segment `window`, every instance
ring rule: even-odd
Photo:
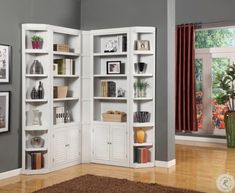
[[[235,28],[218,28],[216,29],[205,29],[196,31],[196,40],[195,44],[196,50],[196,59],[195,63],[196,67],[195,75],[196,79],[196,100],[197,114],[198,126],[199,132],[220,135],[225,135],[224,124],[224,113],[227,111],[226,104],[220,105],[216,103],[215,96],[219,93],[219,89],[216,87],[216,83],[215,78],[218,73],[224,72],[228,65],[232,64],[235,60]]]

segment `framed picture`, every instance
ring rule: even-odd
[[[11,46],[7,45],[0,44],[0,83],[8,83],[9,81],[9,68],[11,61]]]
[[[136,46],[137,50],[150,50],[150,42],[147,40],[137,40],[137,42]]]
[[[0,133],[4,132],[8,132],[9,130],[9,113],[10,115],[9,111],[10,111],[9,105],[10,97],[10,93],[9,91],[7,92],[0,92]]]
[[[119,42],[118,41],[118,36],[114,36],[116,37],[102,37],[101,42],[101,52],[106,53],[113,52],[117,52],[119,48],[118,47]]]
[[[107,74],[121,74],[121,61],[107,61]]]

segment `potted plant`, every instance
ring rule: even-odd
[[[148,82],[147,82],[144,80],[137,80],[134,84],[134,88],[137,92],[137,97],[146,97],[146,89],[149,85]]]
[[[32,48],[35,49],[41,49],[42,47],[43,42],[43,38],[38,35],[34,34],[31,39],[32,41]]]
[[[216,97],[216,101],[218,104],[222,104],[227,106],[228,111],[225,113],[224,117],[226,133],[227,142],[227,146],[235,148],[235,105],[234,101],[235,97],[235,70],[235,64],[233,63],[232,65],[228,66],[224,73],[220,73],[216,75],[216,82],[218,89],[219,87],[220,92]]]

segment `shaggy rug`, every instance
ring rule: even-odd
[[[199,193],[196,191],[188,190],[184,189],[180,189],[171,187],[164,186],[157,184],[151,184],[139,182],[130,181],[125,179],[120,179],[90,175],[89,174],[87,175],[81,176],[68,181],[63,182],[34,192],[35,193]]]

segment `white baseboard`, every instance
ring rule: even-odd
[[[174,159],[170,161],[160,161],[156,160],[155,162],[155,166],[158,167],[170,168],[171,167],[176,165],[176,160]]]
[[[21,174],[21,168],[20,168],[18,169],[17,169],[5,172],[0,173],[0,180],[12,177],[17,176]]]
[[[227,144],[226,139],[210,138],[202,137],[186,136],[176,135],[175,138],[175,140],[179,140],[192,141],[206,142],[209,143],[222,143],[226,144],[226,142]]]

